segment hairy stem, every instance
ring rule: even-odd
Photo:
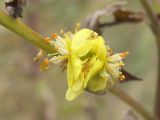
[[[157,85],[156,89],[156,93],[155,98],[156,96],[155,101],[156,99],[155,104],[155,116],[156,116],[158,120],[160,120],[160,26],[158,22],[158,20],[155,14],[154,13],[146,0],[140,0],[141,3],[146,12],[147,15],[150,21],[150,25],[151,29],[152,30],[154,35],[155,35],[155,37],[157,44],[157,48],[158,52],[157,50],[158,56],[158,74],[157,72],[158,76]]]
[[[24,24],[18,20],[14,19],[6,14],[6,13],[1,10],[0,11],[0,24],[5,27],[12,31],[18,35],[22,37],[31,43],[40,48],[50,53],[54,53],[56,51],[55,48],[53,48],[48,44],[45,42],[43,37],[34,31]]]
[[[137,111],[141,116],[145,118],[145,120],[154,120],[152,115],[149,115],[151,114],[147,111],[146,110],[142,105],[135,100],[122,90],[120,88],[116,87],[115,87],[111,89],[110,92],[121,99],[123,101],[129,105]]]

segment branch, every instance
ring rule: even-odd
[[[116,87],[115,87],[111,89],[110,92],[121,99],[122,100],[134,109],[142,116],[146,119],[144,120],[154,120],[153,116],[151,115],[150,114],[144,107],[145,106],[143,106],[135,100],[122,90]]]
[[[22,37],[31,43],[40,48],[50,53],[54,53],[56,51],[55,48],[53,48],[48,44],[45,42],[43,37],[34,31],[24,24],[18,20],[16,20],[13,18],[9,16],[1,10],[0,11],[0,24],[5,27],[12,31],[18,35]]]
[[[122,120],[139,120],[139,118],[134,112],[130,110],[126,110],[123,115],[123,116]]]
[[[121,24],[125,23],[127,22],[118,21],[114,21],[112,22],[108,22],[102,23],[98,26],[102,28],[103,27],[110,27]]]
[[[86,21],[86,25],[85,25],[86,27],[91,29],[95,31],[100,34],[101,34],[100,27],[101,22],[100,24],[100,18],[105,15],[112,15],[112,13],[116,11],[116,10],[122,8],[125,4],[126,6],[126,2],[124,1],[122,2],[121,0],[120,2],[116,2],[102,9],[97,10],[93,13],[87,17]]]
[[[146,0],[140,0],[141,3],[150,21],[150,25],[151,29],[157,37],[157,35],[160,35],[160,26],[158,21],[158,17],[155,15],[153,11],[149,5]]]
[[[140,0],[141,3],[146,12],[147,15],[150,21],[150,27],[153,32],[153,33],[155,36],[157,44],[158,52],[158,73],[157,71],[158,77],[156,91],[156,96],[155,101],[156,99],[155,104],[155,116],[156,116],[158,120],[160,120],[160,26],[158,21],[158,17],[156,17],[156,16],[149,5],[146,0]]]
[[[119,2],[116,2],[102,9],[97,10],[88,17],[86,21],[86,26],[91,29],[95,31],[100,34],[101,34],[101,28],[104,27],[111,27],[119,24],[126,23],[139,23],[143,21],[144,20],[144,16],[142,12],[135,12],[128,10],[124,9],[124,5],[126,5],[126,2],[125,1],[121,2],[123,1]],[[106,16],[111,16],[111,14],[114,18],[114,21],[110,22],[101,23],[100,20],[101,17]]]

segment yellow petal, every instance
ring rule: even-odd
[[[74,80],[77,80],[80,74],[82,67],[82,61],[80,60],[81,59],[75,56],[73,54],[70,59],[72,59],[69,61],[71,61],[73,72]]]
[[[98,34],[88,29],[82,29],[75,34],[71,42],[70,53],[71,55],[68,60],[69,64],[71,70],[66,71],[71,73],[66,74],[69,75],[68,79],[72,79],[70,80],[72,81],[69,80],[69,88],[66,94],[66,99],[68,100],[72,100],[76,97],[82,93],[83,89],[87,88],[86,87],[94,91],[98,91],[104,89],[106,86],[106,77],[105,77],[102,75],[100,75],[100,72],[103,71],[106,63],[107,56],[107,52],[104,40],[102,37],[98,36]]]
[[[78,55],[80,57],[86,55],[93,46],[93,41],[95,40],[91,40],[90,36],[92,35],[90,34],[94,34],[92,33],[94,32],[88,29],[83,29],[81,30],[75,34],[75,35],[72,41],[71,48],[71,49],[73,53],[74,54]]]
[[[74,91],[70,88],[69,88],[66,93],[66,99],[69,101],[71,101],[81,94],[83,91],[82,89],[78,91]]]
[[[72,44],[77,46],[79,44],[90,37],[93,32],[94,31],[92,31],[88,29],[83,29],[79,31],[75,34],[75,35],[72,41]]]
[[[82,74],[81,77],[79,77],[76,81],[75,79],[72,85],[71,88],[73,91],[80,91],[78,90],[83,89],[84,78]]]
[[[70,36],[66,34],[65,36],[66,46],[66,47],[69,52],[71,48],[69,47],[71,47],[71,43],[72,41],[70,37],[68,37]]]
[[[86,88],[90,91],[96,92],[104,90],[106,87],[106,79],[103,78],[98,75],[96,75],[93,79],[89,81]]]
[[[92,77],[96,75],[103,67],[104,66],[103,62],[98,59],[95,57],[91,59],[90,63],[92,66],[89,71],[85,79],[84,84],[84,89],[85,89],[89,80],[93,78]]]
[[[93,46],[93,42],[87,40],[83,40],[80,44],[79,42],[79,45],[74,45],[73,43],[71,49],[73,54],[77,55],[79,57],[85,56],[90,50]]]
[[[95,41],[95,42],[91,51],[94,52],[99,59],[105,62],[107,57],[107,52],[106,47],[104,41],[104,40],[100,35]]]
[[[73,70],[72,65],[70,60],[68,60],[67,69],[67,75],[68,87],[72,87],[71,86],[73,83],[74,79],[73,74]]]

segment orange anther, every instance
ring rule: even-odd
[[[125,53],[120,53],[121,58],[125,58],[129,53],[130,52],[123,52]]]
[[[124,75],[120,75],[119,78],[119,80],[124,80],[125,78],[125,76]]]
[[[46,43],[50,43],[51,39],[49,37],[45,37],[47,38],[44,38],[44,40]]]
[[[48,58],[46,58],[45,57],[44,62],[47,66],[49,63],[49,62]]]
[[[113,50],[110,48],[108,48],[107,51],[110,55],[111,54],[113,53]]]
[[[48,58],[43,59],[45,60],[40,64],[40,69],[41,71],[45,71],[48,70],[49,65],[49,61]]]
[[[57,39],[58,35],[56,33],[52,33],[51,38],[53,39]]]

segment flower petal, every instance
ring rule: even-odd
[[[74,54],[78,56],[79,57],[85,56],[88,52],[89,53],[90,50],[93,46],[94,45],[93,42],[87,40],[83,40],[81,43],[80,42],[78,46],[73,44],[72,45],[71,49],[73,53]]]
[[[78,79],[79,80],[74,80],[72,87],[71,85],[72,90],[76,91],[80,91],[78,90],[83,89],[84,77],[82,74],[81,75]]]
[[[93,34],[93,31],[92,31],[88,29],[83,29],[81,30],[75,34],[74,38],[73,38],[71,46],[71,50],[73,51],[73,54],[75,54],[79,56],[80,57],[86,55],[93,46],[93,39],[92,41],[90,36]]]
[[[84,89],[85,89],[89,80],[93,78],[92,77],[98,73],[102,68],[104,64],[102,64],[104,63],[95,57],[91,59],[90,63],[92,67],[90,69],[85,79],[84,84]]]
[[[78,91],[74,91],[70,88],[69,88],[66,93],[66,99],[69,101],[71,101],[78,96],[83,92],[83,89],[82,89]]]
[[[71,55],[71,59],[70,57],[73,71],[73,73],[74,80],[77,80],[81,72],[82,66],[82,61],[80,60],[81,59],[73,55]]]
[[[87,89],[90,91],[97,92],[105,89],[106,87],[106,83],[107,79],[103,79],[105,78],[98,76],[100,75],[96,75],[93,79],[92,77],[92,80],[89,81],[87,85],[87,86],[86,90]]]
[[[68,87],[72,87],[71,86],[73,83],[74,79],[73,74],[73,70],[72,65],[70,60],[68,60],[67,69],[67,75]]]
[[[95,42],[91,51],[96,54],[97,57],[104,62],[106,61],[107,55],[106,46],[105,45],[104,40],[101,36],[97,36],[99,37],[93,42]]]

